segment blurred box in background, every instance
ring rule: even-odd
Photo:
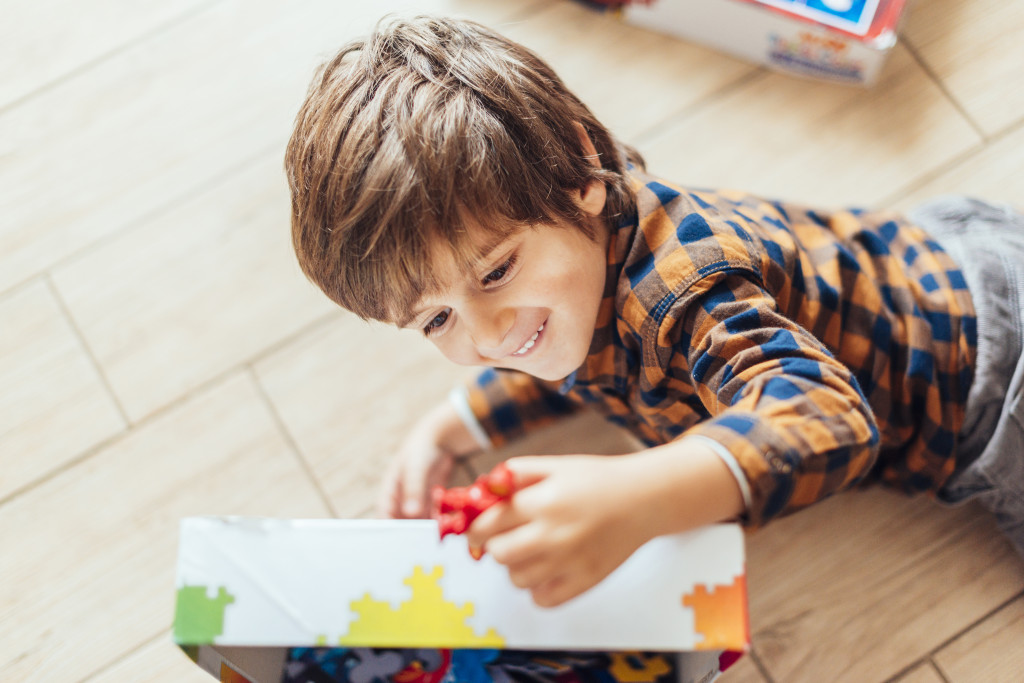
[[[827,81],[871,86],[875,82],[888,54],[896,42],[898,26],[905,9],[906,0],[649,0],[637,3],[599,2],[613,8],[628,23],[709,46],[735,56],[785,72]]]

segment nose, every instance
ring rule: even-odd
[[[507,347],[509,342],[508,336],[514,325],[515,319],[515,313],[513,309],[507,308],[497,308],[492,305],[482,304],[477,304],[470,309],[464,319],[470,337],[478,353],[486,358],[497,359],[506,356],[510,351]]]

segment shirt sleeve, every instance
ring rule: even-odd
[[[879,432],[872,412],[851,371],[834,358],[822,342],[778,311],[775,299],[745,271],[723,270],[701,279],[680,296],[659,324],[654,348],[668,383],[689,383],[710,415],[680,436],[703,436],[723,445],[746,475],[749,503],[743,522],[757,528],[778,516],[794,512],[858,482],[867,475],[878,456]]]
[[[577,412],[581,406],[560,391],[563,382],[545,381],[517,371],[488,368],[479,374],[475,381],[460,391],[453,392],[450,398],[476,438],[485,447],[499,447],[537,428]]]

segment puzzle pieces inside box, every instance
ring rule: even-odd
[[[514,491],[514,476],[503,462],[490,472],[481,476],[470,486],[445,489],[439,486],[433,490],[433,518],[438,521],[440,535],[441,539],[450,534],[461,534],[466,532],[474,520],[485,510],[497,503],[511,498]]]
[[[289,651],[282,683],[460,683],[476,683],[521,681],[563,683],[673,683],[677,682],[675,654],[670,653],[531,651],[486,649],[474,650],[464,649],[294,648]]]

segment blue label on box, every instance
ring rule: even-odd
[[[754,0],[756,1],[817,22],[859,35],[864,35],[870,27],[879,4],[879,0]]]

